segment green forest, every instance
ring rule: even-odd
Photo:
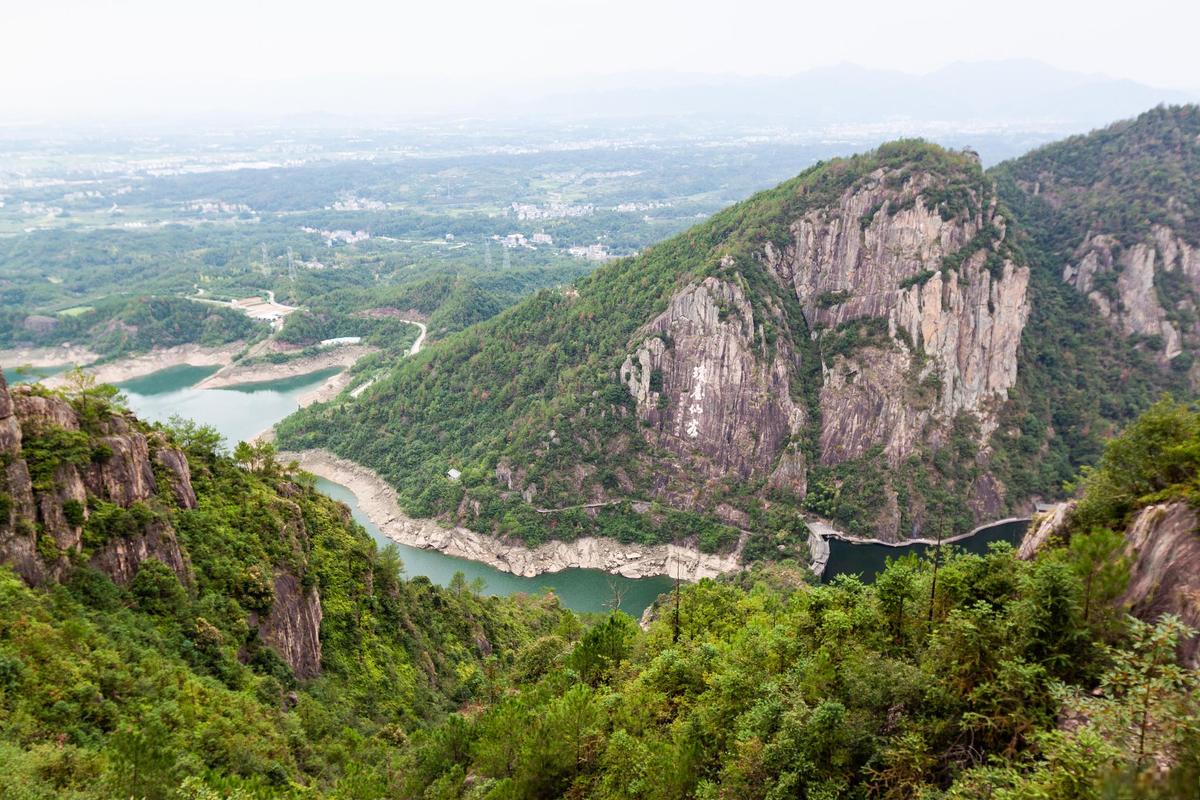
[[[645,631],[623,614],[576,616],[548,596],[482,597],[462,580],[442,589],[421,578],[406,580],[395,550],[378,548],[341,506],[313,491],[307,477],[275,462],[271,445],[241,446],[224,456],[213,431],[181,421],[142,430],[185,452],[199,502],[180,510],[164,495],[126,509],[92,502],[83,547],[62,582],[39,591],[0,569],[0,798],[300,798],[876,798],[1190,798],[1200,779],[1200,676],[1175,662],[1176,648],[1197,634],[1177,617],[1135,620],[1117,602],[1130,578],[1120,532],[1146,503],[1200,498],[1200,412],[1163,400],[1108,446],[1098,465],[1081,478],[1079,511],[1065,535],[1025,562],[1006,544],[976,556],[954,551],[893,560],[871,585],[849,576],[816,586],[792,563],[762,565],[719,581],[705,580],[662,597]],[[248,615],[267,613],[275,599],[266,576],[283,568],[321,593],[321,675],[303,681],[247,627]],[[87,563],[93,549],[136,532],[157,517],[170,522],[189,558],[190,581],[150,558],[124,589]],[[26,455],[33,465],[89,456],[95,445],[42,431],[32,437]],[[93,391],[71,396],[90,427],[119,412]]]
[[[811,329],[793,294],[768,273],[758,252],[767,242],[785,246],[790,223],[808,210],[828,207],[847,189],[882,169],[897,186],[916,173],[933,182],[921,198],[945,218],[973,218],[993,182],[1010,187],[1005,166],[985,174],[970,156],[909,139],[884,145],[868,154],[823,163],[631,258],[608,264],[578,281],[571,292],[551,288],[403,363],[371,389],[372,403],[312,406],[279,425],[281,443],[290,448],[324,447],[368,465],[395,486],[408,513],[439,517],[530,544],[597,533],[627,542],[659,543],[685,532],[708,549],[728,548],[738,535],[710,514],[718,503],[734,507],[749,517],[751,558],[796,555],[802,536],[789,509],[824,515],[850,533],[871,536],[871,511],[883,505],[889,486],[899,496],[902,529],[909,530],[908,508],[923,508],[928,535],[963,533],[978,524],[967,498],[985,469],[1002,479],[1009,509],[1032,496],[1059,497],[1063,482],[1097,458],[1104,441],[1166,391],[1187,389],[1181,370],[1162,370],[1138,342],[1112,337],[1087,301],[1061,280],[1061,256],[1042,234],[1049,218],[1017,193],[1001,190],[1000,215],[1018,220],[991,259],[1009,258],[1031,267],[1031,316],[1022,336],[1017,378],[984,462],[977,458],[979,432],[969,417],[951,421],[948,447],[926,448],[892,468],[875,451],[834,467],[819,463],[816,438],[820,417],[816,396],[822,362],[886,340],[886,320],[854,321],[830,330]],[[705,507],[682,512],[688,523],[668,519],[666,508],[635,514],[632,502],[654,502],[662,453],[654,453],[638,432],[631,396],[616,376],[639,328],[660,313],[677,290],[711,274],[744,286],[769,347],[780,336],[798,355],[803,370],[790,389],[809,414],[808,429],[795,443],[812,467],[805,501],[769,493],[762,478],[705,487]],[[612,501],[600,514],[539,514],[494,477],[503,464],[521,468],[525,482],[539,487],[537,506],[569,509],[584,501]],[[949,271],[976,248],[995,246],[994,231],[984,231],[940,267]],[[463,472],[461,483],[444,480],[450,467]],[[464,496],[475,510],[463,518]],[[912,280],[929,280],[931,270]]]
[[[76,313],[61,313],[51,317],[32,317],[20,309],[7,307],[0,312],[0,348],[21,345],[52,346],[68,343],[85,346],[107,359],[147,351],[155,347],[168,347],[191,343],[213,346],[265,336],[268,330],[265,324],[255,322],[239,311],[182,298],[146,296],[116,296],[76,309]],[[44,320],[41,325],[32,324],[31,319]]]

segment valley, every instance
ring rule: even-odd
[[[1010,60],[914,74],[843,65],[787,77],[625,75],[581,80],[560,96],[484,96],[469,114],[389,113],[388,106],[426,90],[398,79],[370,97],[372,113],[348,112],[366,79],[339,78],[338,114],[199,113],[167,124],[0,122],[0,800],[783,800],[1196,800],[1200,782],[1200,109],[1185,92]],[[770,49],[758,18],[698,7],[640,47],[657,9],[602,50],[671,54],[712,16],[724,30],[704,59],[718,62],[752,20],[759,51],[808,52],[825,42]],[[338,51],[339,13],[288,14],[288,33],[321,19],[320,53]],[[523,57],[540,59],[559,45],[513,8]],[[937,37],[896,32],[907,61]],[[403,58],[426,37],[357,58]],[[986,20],[989,33],[1024,18],[1007,10]],[[259,7],[239,9],[236,30],[252,30]],[[872,40],[869,14],[855,23],[855,42]],[[447,26],[458,42],[478,19]],[[250,91],[238,75],[221,97]]]

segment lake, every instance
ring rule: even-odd
[[[299,396],[314,388],[339,370],[331,369],[289,379],[217,389],[198,389],[193,386],[218,368],[183,366],[170,368],[119,384],[133,410],[145,420],[163,421],[176,414],[216,428],[230,445],[263,431],[297,409]],[[604,611],[612,596],[614,585],[622,595],[621,609],[637,618],[659,594],[670,590],[673,581],[665,576],[642,579],[632,579],[587,569],[569,569],[532,578],[516,576],[481,563],[396,543],[401,553],[407,577],[424,576],[441,585],[448,585],[454,574],[461,570],[468,581],[483,579],[486,594],[538,593],[552,588],[565,606],[577,611]],[[381,546],[391,543],[362,512],[353,493],[344,486],[319,478],[317,484],[319,490],[348,505],[353,516]]]
[[[901,546],[856,543],[830,538],[830,555],[823,578],[826,582],[839,574],[859,574],[864,581],[870,582],[884,569],[889,558],[897,558],[911,551],[919,556],[934,549],[934,545],[916,544]],[[1011,521],[985,527],[973,536],[948,544],[944,544],[943,548],[956,547],[968,552],[980,554],[985,553],[992,542],[1004,541],[1016,545],[1023,535],[1029,523],[1025,521]]]

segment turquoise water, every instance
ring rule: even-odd
[[[661,593],[670,591],[672,580],[665,576],[641,579],[633,579],[589,569],[570,569],[529,578],[517,576],[481,563],[395,543],[400,551],[407,577],[422,575],[441,585],[447,585],[456,571],[461,571],[469,582],[480,577],[485,583],[484,594],[507,595],[519,592],[537,594],[549,589],[555,592],[565,606],[577,611],[603,611],[609,608],[616,589],[621,595],[621,609],[637,618]],[[317,488],[332,497],[347,504],[353,516],[381,546],[391,543],[360,509],[352,492],[344,486],[318,477]]]
[[[33,367],[5,368],[3,372],[6,382],[11,385],[22,383],[30,383],[61,373],[68,368],[61,367]]]
[[[221,389],[196,389],[193,385],[214,372],[216,368],[183,366],[171,368],[120,384],[131,409],[144,419],[162,421],[176,414],[217,428],[230,446],[271,426],[297,409],[299,396],[324,382],[337,368],[279,381],[249,384]],[[594,570],[572,569],[533,578],[515,576],[477,562],[398,544],[408,577],[424,576],[441,585],[448,585],[455,572],[462,571],[469,582],[479,577],[485,582],[485,594],[539,593],[551,588],[566,606],[577,611],[603,611],[614,595],[613,586],[621,593],[621,609],[636,617],[661,593],[670,590],[671,580],[666,576],[635,580]],[[362,512],[352,492],[343,486],[318,478],[318,489],[349,506],[353,516],[381,546],[390,542]]]
[[[128,399],[129,406],[142,418],[151,421],[165,421],[174,414],[211,425],[221,432],[229,446],[248,439],[273,425],[297,409],[299,396],[320,384],[339,370],[334,368],[274,382],[248,384],[221,389],[196,389],[194,384],[216,371],[216,367],[195,367],[186,365],[167,369],[119,384]]]
[[[896,547],[874,544],[857,544],[835,539],[830,539],[830,556],[824,575],[824,580],[829,580],[839,574],[856,574],[869,583],[884,569],[889,558],[897,558],[911,551],[919,556],[934,549],[931,545],[918,544]],[[1019,542],[1028,525],[1026,520],[996,524],[983,529],[973,536],[942,547],[954,547],[976,554],[985,553],[992,542],[1003,541],[1014,545]]]

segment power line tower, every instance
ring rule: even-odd
[[[503,247],[503,269],[507,271],[507,270],[511,269],[510,247]]]
[[[486,269],[490,270],[493,265],[490,239],[489,241],[485,236],[484,241],[485,246],[484,261],[484,265]]]
[[[288,268],[289,280],[294,283],[296,279],[296,271],[292,248],[289,246],[287,250],[288,262]]]
[[[261,252],[263,273],[268,276],[272,273],[268,259],[267,247],[264,243],[260,244]]]

